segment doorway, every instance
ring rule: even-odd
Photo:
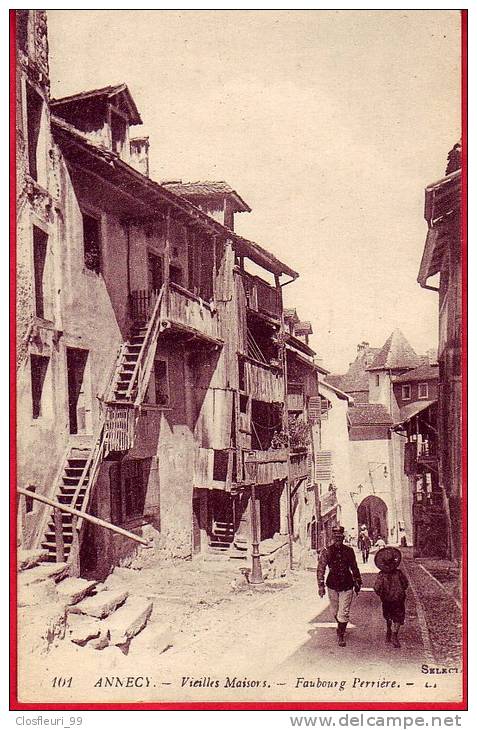
[[[148,287],[149,291],[154,291],[158,292],[161,288],[163,283],[163,274],[162,257],[149,251],[148,256]]]
[[[358,507],[357,515],[358,521],[358,532],[361,525],[366,525],[369,535],[374,542],[378,536],[383,538],[386,543],[388,542],[388,530],[387,507],[384,501],[380,498],[373,495],[370,495],[363,500]]]
[[[70,434],[88,433],[91,410],[90,390],[87,386],[87,368],[89,352],[86,350],[74,348],[67,348],[67,369],[68,391],[69,423],[69,430]]]

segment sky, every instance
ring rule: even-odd
[[[261,244],[301,274],[297,281],[284,288],[285,306],[295,306],[301,319],[313,322],[311,343],[329,370],[343,372],[356,354],[356,345],[364,339],[376,347],[383,344],[393,329],[399,327],[420,355],[437,345],[438,294],[420,288],[416,281],[427,230],[423,215],[425,186],[444,176],[447,153],[460,137],[460,20],[458,11],[404,10],[374,11],[171,11],[49,10],[48,15],[51,91],[53,98],[126,81],[140,111],[144,125],[132,129],[133,136],[150,135],[150,176],[157,180],[226,180],[249,204],[253,212],[236,214],[236,232]]]

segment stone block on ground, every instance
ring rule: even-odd
[[[132,643],[130,652],[133,656],[151,652],[156,655],[161,653],[169,647],[174,645],[175,638],[170,624],[166,623],[158,623],[154,622],[148,624],[144,631],[137,635]]]
[[[39,582],[50,579],[59,580],[66,574],[67,568],[67,563],[43,563],[41,564],[21,572],[18,579],[19,584],[26,585]]]
[[[144,628],[152,611],[153,606],[153,602],[145,598],[135,596],[130,598],[117,610],[110,616],[106,623],[106,627],[110,634],[110,643],[116,645],[121,645],[126,643]]]
[[[85,596],[91,592],[96,585],[96,581],[90,581],[80,578],[74,578],[70,577],[62,581],[58,584],[56,589],[59,596],[69,605],[75,604],[84,598]]]
[[[100,592],[93,596],[84,599],[78,603],[69,607],[69,613],[80,613],[99,618],[104,618],[108,616],[119,606],[124,603],[128,595],[128,591],[112,591],[106,590]]]
[[[17,556],[17,560],[18,570],[21,571],[29,569],[36,566],[41,562],[47,559],[48,555],[48,551],[40,550],[19,550]]]
[[[101,632],[101,625],[100,620],[81,614],[70,614],[68,618],[68,623],[67,634],[71,641],[82,646],[88,642],[89,640],[97,638]]]
[[[47,602],[33,609],[29,608],[19,609],[18,618],[18,637],[20,656],[36,655],[48,652],[55,639],[64,639],[66,626],[66,615],[64,606],[56,602]]]
[[[41,581],[24,584],[19,583],[18,588],[18,607],[37,606],[41,606],[47,603],[55,602],[57,597],[56,594],[56,587],[53,580],[41,580]]]
[[[99,636],[95,638],[88,642],[87,647],[93,649],[98,650],[102,650],[109,646],[110,644],[109,632],[102,630]]]

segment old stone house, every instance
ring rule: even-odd
[[[149,139],[132,134],[142,119],[126,83],[50,100],[46,12],[36,10],[17,12],[17,327],[18,485],[32,496],[21,497],[19,509],[20,538],[25,547],[46,549],[50,560],[68,559],[73,573],[107,574],[112,567],[131,558],[137,548],[134,536],[150,541],[166,556],[189,557],[209,550],[246,555],[250,543],[252,517],[258,518],[259,541],[290,533],[293,487],[310,479],[310,453],[290,453],[288,394],[298,396],[286,382],[286,371],[300,360],[303,408],[316,393],[316,372],[306,326],[290,333],[284,315],[281,287],[299,275],[261,246],[234,233],[234,214],[251,210],[238,193],[225,182],[159,184],[149,178]],[[92,523],[68,508],[97,517],[102,525]]]

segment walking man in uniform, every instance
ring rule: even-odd
[[[329,571],[326,582],[331,608],[337,622],[337,633],[339,646],[346,646],[345,635],[346,627],[348,622],[353,595],[353,590],[358,594],[362,584],[361,576],[357,565],[354,551],[351,547],[344,545],[344,527],[333,527],[333,543],[320,552],[317,571],[318,591],[320,598],[325,596],[325,574],[327,566]]]

